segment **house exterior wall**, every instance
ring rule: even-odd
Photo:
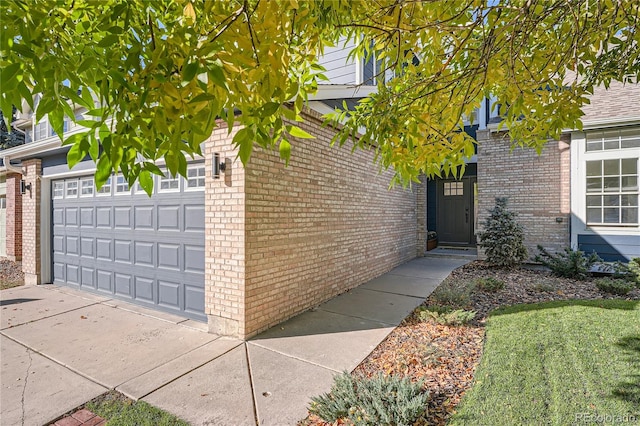
[[[512,152],[510,142],[505,133],[495,133],[488,130],[478,131],[478,206],[479,214],[478,223],[481,231],[490,209],[494,207],[496,197],[507,197],[509,201],[509,208],[518,213],[518,221],[525,229],[525,244],[532,258],[537,252],[536,246],[540,244],[552,251],[559,251],[570,245],[570,176],[569,135],[564,135],[560,141],[550,141],[539,156],[534,149],[524,148],[514,148]]]
[[[22,246],[23,250],[22,265],[22,269],[25,275],[25,285],[32,285],[41,284],[41,232],[41,207],[40,203],[41,199],[41,159],[29,159],[22,162],[24,173],[23,178],[26,184],[32,186],[22,197]]]
[[[418,208],[418,189],[388,188],[392,172],[379,173],[373,162],[373,152],[358,150],[352,154],[350,148],[329,147],[334,130],[321,126],[321,116],[308,110],[305,122],[297,124],[317,138],[309,140],[296,140],[293,144],[290,164],[287,168],[277,154],[259,149],[255,150],[245,171],[236,161],[232,165],[230,176],[208,182],[206,201],[207,205],[207,309],[211,331],[247,338],[347,290],[363,283],[424,252],[424,244],[420,245],[417,221],[418,211],[424,216],[424,207]],[[214,152],[221,152],[222,157],[235,158],[235,152],[231,147],[232,136],[226,136],[226,131],[218,130],[205,149],[208,161]]]
[[[22,176],[16,173],[9,173],[6,177],[6,254],[8,258],[15,261],[21,260],[22,256],[22,196],[20,190],[20,183]]]

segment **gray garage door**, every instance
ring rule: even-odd
[[[95,190],[92,176],[52,181],[53,265],[53,282],[105,294],[135,303],[199,320],[205,320],[204,301],[204,164],[189,165],[189,179],[156,178],[154,195],[150,198],[137,186],[131,190],[122,176],[115,176],[99,191]]]

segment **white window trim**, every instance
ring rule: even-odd
[[[113,188],[112,192],[115,196],[130,195],[132,194],[132,188],[130,187],[129,186],[127,191],[118,191],[118,178],[122,177],[124,180],[124,176],[121,174],[117,174],[113,176],[112,177],[112,188]],[[126,182],[128,187],[128,184],[125,178],[125,184]]]
[[[177,193],[181,191],[182,181],[183,180],[179,174],[177,177],[170,177],[167,181],[177,181],[179,187],[175,188],[171,188],[163,189],[162,190],[161,185],[163,178],[163,176],[158,176],[156,183],[157,185],[157,193]],[[162,170],[165,175],[170,176],[170,172],[166,169]]]
[[[65,187],[64,198],[78,198],[79,192],[79,180],[77,179],[69,179],[65,180]],[[75,182],[76,186],[76,194],[74,195],[70,195],[69,192],[69,184],[70,184]]]
[[[571,211],[571,246],[577,249],[578,235],[598,235],[603,236],[612,235],[627,235],[640,237],[640,224],[633,224],[623,225],[619,224],[603,225],[587,225],[586,216],[586,161],[631,158],[638,158],[637,149],[627,149],[592,151],[586,152],[586,137],[584,132],[572,132],[570,149],[571,173],[571,195],[570,199]]]
[[[80,178],[79,192],[79,196],[82,198],[89,198],[94,196],[96,192],[96,189],[93,177],[87,177],[83,178]],[[82,191],[83,187],[82,183],[87,181],[90,181],[92,185],[91,186],[92,190],[91,194],[83,194]]]
[[[103,197],[110,196],[112,195],[114,190],[113,185],[114,181],[113,176],[110,176],[107,182],[105,182],[105,183],[101,189],[101,190],[105,188],[108,184],[109,190],[108,192],[100,192],[95,187],[94,192],[96,197]]]
[[[187,170],[187,176],[189,170],[199,169],[203,169],[204,173],[203,175],[191,179],[204,179],[204,186],[188,187],[189,177],[183,179],[184,187],[184,192],[195,192],[204,191],[206,186],[206,168],[204,163],[197,163],[188,165]]]
[[[64,180],[58,180],[53,183],[52,196],[53,199],[64,199],[65,194],[66,190],[66,185]],[[55,195],[55,188],[56,184],[61,184],[62,188],[62,194],[60,195]]]

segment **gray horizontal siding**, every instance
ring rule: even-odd
[[[578,234],[578,248],[585,253],[589,253],[596,252],[604,261],[628,261],[633,258],[640,257],[640,237],[636,235],[608,235],[604,236],[595,234]]]

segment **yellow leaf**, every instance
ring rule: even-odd
[[[183,10],[183,14],[186,19],[187,23],[190,25],[194,23],[196,19],[196,16],[194,8],[191,2],[190,2],[185,5],[185,6]]]

